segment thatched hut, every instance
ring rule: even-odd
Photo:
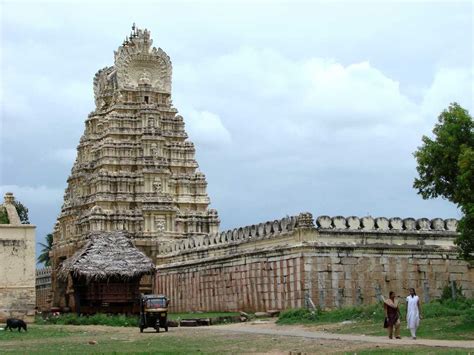
[[[72,256],[63,262],[58,274],[59,278],[63,280],[69,280],[74,296],[73,302],[69,302],[74,312],[81,313],[95,313],[99,312],[114,313],[134,313],[138,311],[138,305],[140,280],[143,275],[150,275],[155,273],[155,265],[146,255],[134,246],[128,233],[124,231],[116,231],[112,232],[94,232],[89,235],[86,244]]]

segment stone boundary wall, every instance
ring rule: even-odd
[[[408,289],[413,287],[424,303],[440,297],[444,287],[450,286],[453,281],[463,288],[465,297],[474,297],[474,269],[465,261],[457,260],[455,252],[443,250],[439,248],[402,248],[390,247],[350,249],[338,248],[322,248],[318,246],[309,246],[304,254],[305,262],[305,292],[310,295],[314,303],[322,308],[335,308],[373,303],[380,299],[381,295],[388,297],[389,292],[393,291],[399,296],[405,298],[408,294]]]
[[[34,321],[35,309],[35,226],[30,224],[22,224],[14,204],[15,199],[12,193],[7,192],[4,197],[4,203],[0,206],[6,209],[8,216],[9,224],[0,224],[0,323],[11,317],[20,318],[30,322]]]
[[[361,218],[353,216],[347,217],[338,216],[334,217],[320,216],[316,220],[316,230],[322,232],[335,232],[346,231],[351,233],[406,234],[447,235],[455,235],[458,223],[456,219],[446,219],[436,218],[432,219],[422,218],[418,219],[410,218],[363,217]],[[315,226],[311,214],[306,212],[299,215],[233,229],[214,234],[194,236],[164,244],[159,247],[158,255],[163,255],[220,245],[251,242],[256,240],[284,235],[292,232],[298,228],[310,228]]]
[[[12,317],[21,318],[29,322],[34,321],[35,295],[35,226],[29,225],[9,225],[0,225],[0,323],[4,322],[7,318]]]
[[[190,265],[174,268],[161,269],[161,274],[157,279],[156,288],[158,293],[166,294],[171,299],[170,310],[174,312],[197,311],[237,311],[241,310],[252,311],[273,309],[296,308],[302,307],[304,302],[304,260],[298,255],[275,255],[262,257],[258,255],[233,258]]]
[[[45,267],[40,269],[36,269],[36,307],[39,309],[37,310],[42,312],[49,311],[51,307],[52,296],[51,279],[51,271],[52,273],[51,267]]]
[[[453,219],[422,219],[335,217],[321,216],[317,218],[315,226],[310,212],[296,216],[231,230],[208,236],[199,236],[177,241],[164,246],[157,257],[157,275],[154,292],[167,294],[171,299],[171,311],[234,311],[238,310],[259,311],[300,307],[310,300],[317,306],[329,308],[372,303],[393,289],[398,295],[407,295],[407,287],[415,287],[424,301],[439,297],[443,288],[454,281],[463,287],[466,297],[474,297],[474,269],[466,262],[458,259],[453,242],[456,236],[457,221]]]
[[[309,300],[322,309],[371,304],[379,300],[381,295],[388,296],[389,291],[395,291],[398,296],[406,297],[409,287],[414,287],[424,303],[440,297],[443,288],[454,281],[463,288],[465,297],[474,297],[474,270],[464,261],[456,260],[453,252],[432,249],[428,252],[420,250],[389,248],[362,248],[358,250],[348,247],[323,247],[309,243],[289,247],[250,252],[230,257],[222,257],[211,260],[180,263],[158,267],[156,292],[168,295],[171,299],[170,310],[174,312],[199,311],[261,311],[304,307]],[[424,253],[426,258],[419,257]]]

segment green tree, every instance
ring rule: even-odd
[[[46,243],[39,243],[42,248],[41,252],[37,259],[38,261],[39,262],[44,264],[44,266],[51,266],[51,262],[50,258],[49,253],[52,249],[53,241],[53,234],[49,233],[51,234],[47,234],[46,239],[45,238]]]
[[[25,206],[19,201],[14,201],[13,204],[14,204],[22,224],[30,224],[29,219],[28,212],[28,208]]]
[[[421,137],[423,143],[414,154],[418,164],[417,169],[419,176],[414,182],[414,186],[424,199],[443,197],[454,203],[460,208],[464,215],[459,224],[458,229],[460,235],[456,241],[462,257],[468,260],[474,259],[474,122],[468,111],[456,103],[452,104],[438,116],[438,121],[433,130],[434,139],[425,136]]]

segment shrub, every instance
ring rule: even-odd
[[[281,313],[279,317],[278,322],[285,323],[293,323],[308,322],[312,322],[317,321],[320,310],[312,311],[302,308],[297,309],[292,309],[286,310]]]
[[[453,299],[453,288],[454,290],[454,300],[462,300],[466,299],[462,292],[462,286],[458,286],[456,282],[453,282],[452,286],[449,282],[444,288],[443,288],[440,300],[441,302],[452,301]]]
[[[115,315],[99,314],[92,315],[88,316],[79,316],[75,314],[70,313],[68,314],[63,314],[59,316],[46,318],[37,317],[36,324],[46,324],[69,325],[103,325],[112,326],[133,327],[138,326],[138,316]]]

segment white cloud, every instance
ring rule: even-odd
[[[474,68],[440,68],[435,75],[432,84],[425,92],[421,110],[424,115],[428,116],[437,117],[441,111],[448,107],[449,104],[456,101],[464,107],[470,109],[472,115],[474,95]]]
[[[53,215],[60,209],[63,190],[44,187],[64,185],[75,154],[73,147],[78,143],[87,114],[93,107],[92,79],[96,69],[113,63],[113,52],[134,21],[152,31],[154,43],[167,51],[173,62],[173,101],[183,114],[190,140],[196,142],[200,166],[209,179],[210,196],[220,211],[223,224],[247,222],[265,213],[274,218],[279,203],[283,214],[304,209],[320,213],[354,214],[387,210],[411,213],[420,200],[411,187],[415,171],[412,153],[420,143],[421,135],[429,133],[440,111],[454,100],[472,111],[472,70],[465,65],[472,65],[472,53],[465,43],[472,39],[468,6],[415,6],[358,5],[319,3],[300,5],[284,2],[270,7],[262,3],[252,3],[252,12],[238,3],[217,7],[210,3],[188,4],[185,11],[171,3],[138,9],[131,3],[112,10],[106,6],[82,6],[74,8],[56,3],[31,7],[9,4],[3,40],[3,114],[5,155],[2,159],[4,183],[17,184],[19,199],[31,205],[46,233],[54,224]],[[43,23],[29,21],[38,14],[45,15]]]
[[[206,111],[188,110],[190,111],[184,111],[187,131],[193,141],[204,146],[215,147],[229,144],[231,141],[231,136],[230,134],[223,124],[218,114]]]

